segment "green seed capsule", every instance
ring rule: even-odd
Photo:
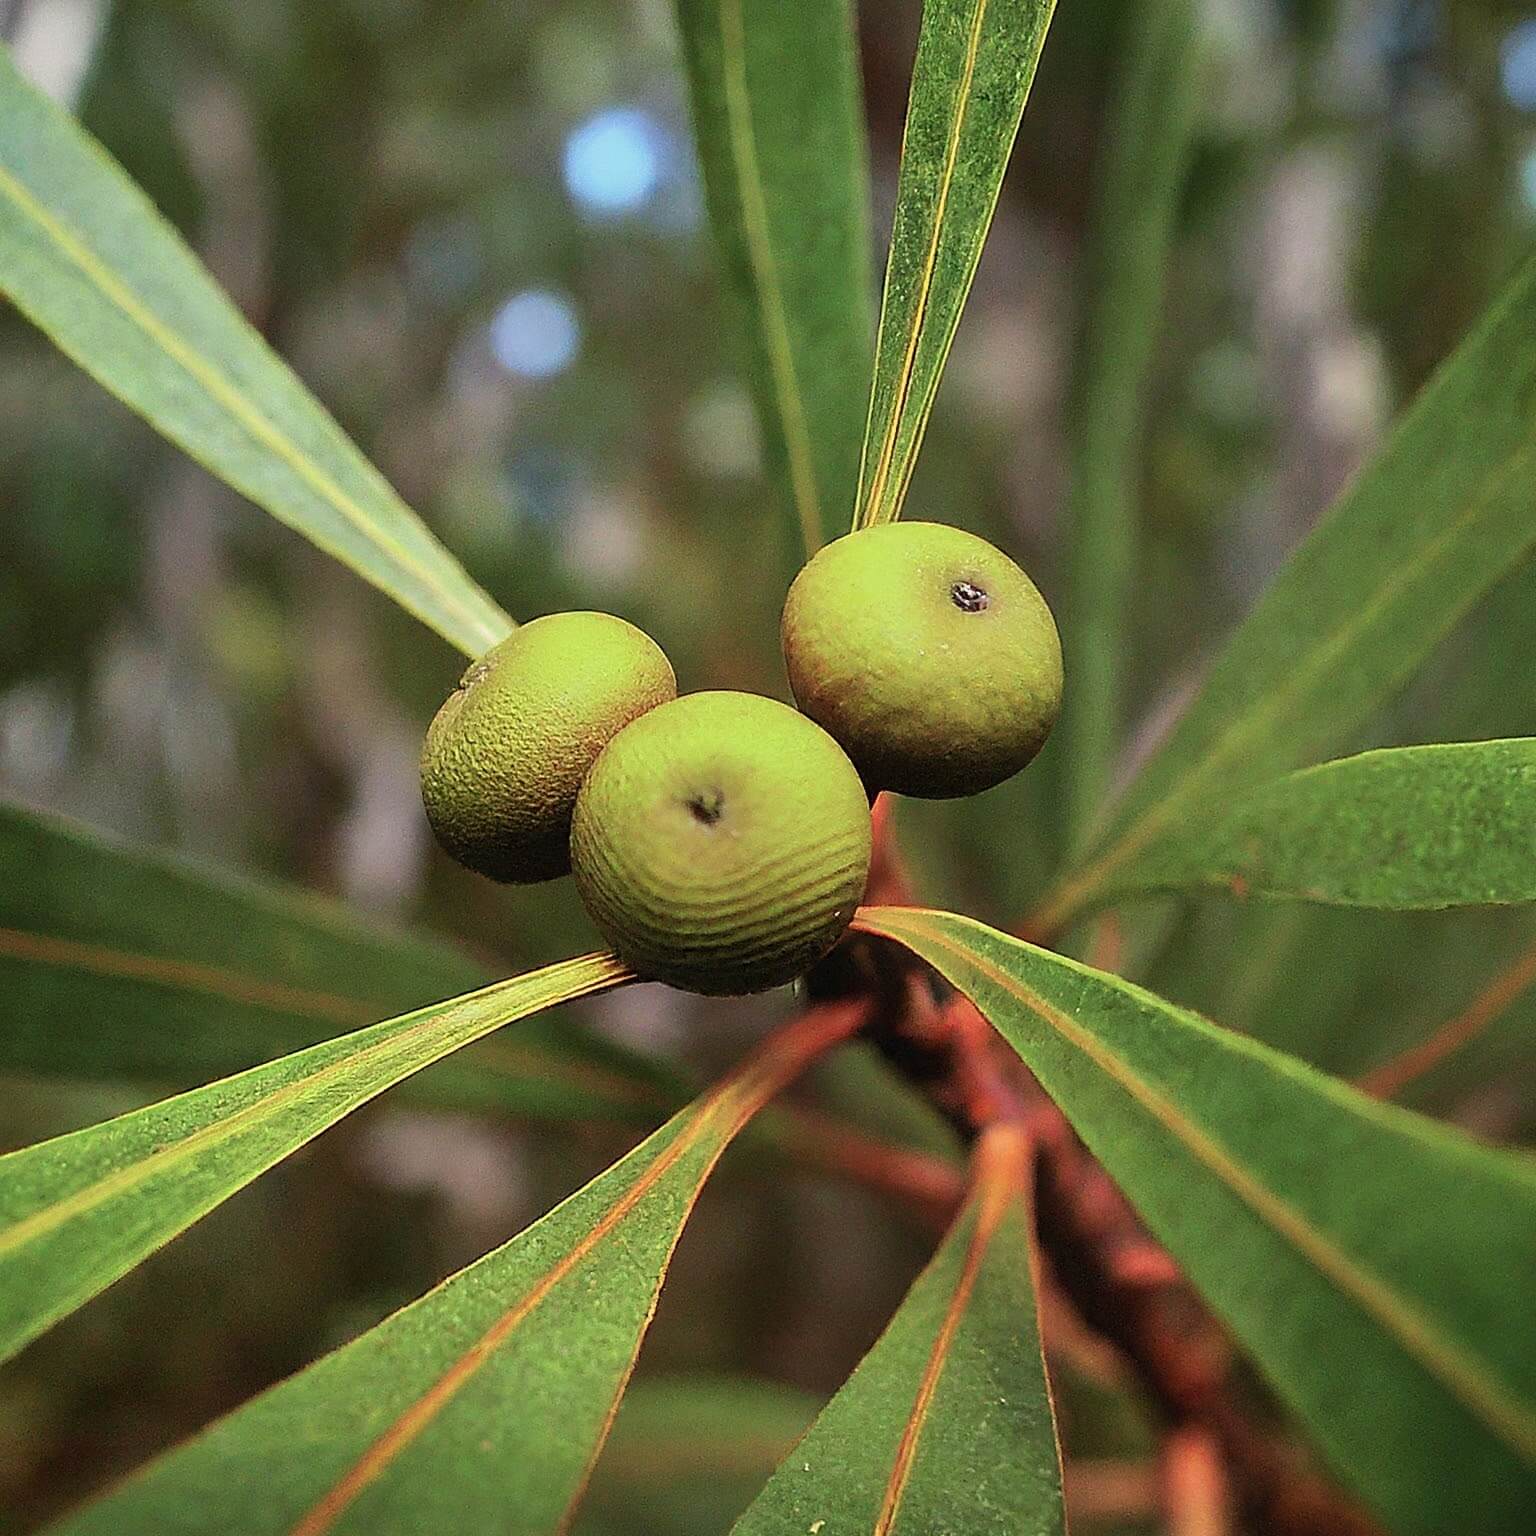
[[[930,798],[967,795],[995,786],[1025,766],[1040,750],[1060,710],[1063,678],[1060,642],[1049,608],[1029,577],[996,547],[968,532],[941,524],[899,522],[862,530],[827,544],[799,573],[786,599],[781,632],[791,688],[800,707],[840,742],[870,787]]]
[[[793,980],[827,952],[846,929],[864,889],[871,853],[870,809],[859,777],[836,742],[805,716],[774,700],[737,692],[704,692],[660,706],[624,729],[605,748],[580,791],[572,824],[571,855],[577,887],[595,924],[618,954],[640,974],[707,995],[759,991]]]
[[[521,627],[469,669],[428,728],[421,764],[423,801],[434,832],[446,851],[468,867],[500,881],[526,883],[558,877],[569,870],[569,822],[581,781],[607,742],[640,714],[676,697],[676,679],[664,653],[646,634],[624,620],[597,612],[567,612],[540,618]]]

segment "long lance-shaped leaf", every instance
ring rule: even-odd
[[[511,622],[356,449],[334,421],[231,304],[192,252],[100,145],[23,77],[0,47],[0,293],[8,297],[78,365],[213,473],[362,575],[470,656],[481,654],[511,631]]]
[[[992,218],[1006,166],[1054,9],[1056,0],[925,0],[905,130],[895,213],[880,316],[870,409],[865,431],[855,529],[898,518],[941,376]]]
[[[59,818],[0,805],[0,1069],[88,1078],[128,1078],[168,1088],[191,1087],[277,1058],[360,1025],[482,986],[491,978],[452,946],[363,923],[341,906],[306,892],[217,874],[187,861],[123,845]],[[490,1039],[425,1072],[410,1089],[414,1097],[449,1107],[555,1117],[656,1118],[688,1096],[654,1065],[586,1034],[568,1017],[531,1019],[512,1039]]]
[[[1027,1145],[1017,1128],[1002,1127],[987,1133],[978,1146],[973,1193],[935,1256],[876,1345],[734,1527],[734,1536],[768,1536],[807,1531],[869,1532],[873,1536],[925,1536],[932,1532],[964,1532],[968,1536],[1047,1536],[1064,1531],[1059,1449],[1036,1325]]]
[[[1299,765],[1353,729],[1398,688],[1474,602],[1536,542],[1536,258],[1532,258],[1406,413],[1383,450],[1289,563],[1222,652],[1195,703],[1131,788],[1098,847],[1043,906],[1032,926],[1051,931],[1101,900],[1106,886],[1226,796]]]
[[[845,1004],[812,1011],[769,1040],[730,1077],[528,1230],[357,1340],[246,1406],[58,1528],[72,1536],[208,1536],[319,1536],[347,1532],[400,1536],[483,1528],[511,1536],[547,1536],[566,1528],[626,1384],[676,1242],[707,1175],[740,1127],[808,1062],[861,1022],[863,1006]],[[231,1504],[229,1488],[261,1492]]]
[[[970,998],[1014,1048],[1312,1434],[1334,1466],[1401,1536],[1435,1536],[1464,1528],[1470,1510],[1480,1533],[1508,1536],[1527,1531],[1536,1490],[1536,1331],[1530,1327],[1530,1290],[1536,1255],[1536,1165],[1362,1094],[1252,1040],[1232,1034],[1121,980],[950,914],[883,907],[862,912],[859,925],[906,945]]]
[[[857,483],[863,400],[867,397],[873,342],[867,159],[851,0],[678,0],[678,12],[708,206],[729,289],[736,297],[756,408],[798,562],[845,530]]]
[[[1073,841],[1082,841],[1105,798],[1120,726],[1126,635],[1126,607],[1136,547],[1135,515],[1146,383],[1163,309],[1164,282],[1174,230],[1174,216],[1197,114],[1204,58],[1194,0],[1146,0],[1127,8],[1125,52],[1101,144],[1102,175],[1085,270],[1067,425],[1070,477],[1068,505],[1069,572],[1063,641],[1070,682],[1058,731],[1063,743],[1066,813]]]
[[[1536,738],[1376,750],[1291,773],[1243,796],[1205,827],[1190,827],[1158,846],[1107,888],[1114,895],[1203,884],[1338,905],[1417,910],[1536,901]]]
[[[613,956],[598,954],[560,963],[359,1031],[110,1121],[0,1157],[0,1360],[88,1300],[214,1207],[359,1106],[434,1061],[505,1024],[554,1004],[615,987],[634,978]]]

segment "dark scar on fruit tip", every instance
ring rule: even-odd
[[[988,607],[990,601],[989,594],[981,587],[971,582],[962,580],[954,583],[950,589],[950,597],[955,606],[965,612],[972,613],[983,611]]]
[[[685,803],[693,818],[705,826],[711,826],[717,823],[723,813],[724,797],[718,789],[697,792],[688,798]]]

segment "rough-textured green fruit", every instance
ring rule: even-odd
[[[1059,637],[1047,604],[1027,575],[995,546],[968,532],[942,524],[901,522],[861,530],[828,544],[803,568],[790,589],[783,614],[782,636],[791,687],[799,706],[839,741],[872,789],[939,798],[971,794],[999,784],[1028,763],[1042,746],[1059,712],[1063,677]]]
[[[524,883],[553,878],[569,871],[569,823],[581,782],[608,740],[643,713],[676,697],[676,679],[664,652],[640,630],[616,616],[593,612],[567,612],[539,618],[523,626],[470,667],[427,729],[421,767],[423,799],[432,828],[445,849],[459,862],[496,880]]]
[[[577,887],[595,924],[619,955],[642,975],[706,994],[741,994],[786,983],[810,968],[843,934],[863,893],[872,848],[868,799],[851,763],[836,742],[805,716],[774,700],[737,692],[704,692],[667,703],[625,728],[605,748],[580,791],[572,825],[571,854]]]

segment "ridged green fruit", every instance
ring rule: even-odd
[[[1041,748],[1060,710],[1063,678],[1060,642],[1049,608],[1028,575],[994,545],[963,530],[941,524],[899,522],[860,530],[824,546],[801,571],[790,588],[783,615],[782,638],[791,687],[799,706],[840,742],[870,787],[934,799],[966,795],[992,787],[1024,767]]]
[[[638,716],[676,697],[676,679],[665,654],[643,631],[617,617],[597,612],[564,612],[530,621],[469,667],[428,728],[421,763],[422,794],[429,821],[440,843],[459,862],[498,881],[528,883],[554,878],[569,871],[569,823],[581,782],[607,742]]]
[[[696,993],[733,995],[762,990],[793,980],[829,950],[847,927],[868,879],[872,829],[867,798],[855,770],[835,741],[805,716],[778,701],[738,692],[703,692],[660,706],[624,729],[605,748],[580,791],[572,825],[572,866],[579,892],[594,923],[618,954],[640,974]]]

